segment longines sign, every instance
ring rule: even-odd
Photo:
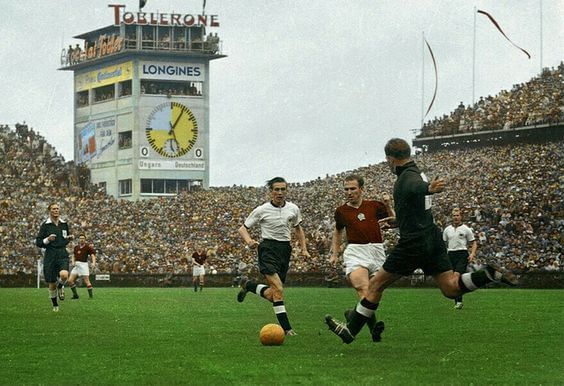
[[[180,26],[189,26],[200,25],[214,27],[219,27],[220,25],[218,18],[218,15],[196,15],[190,14],[164,13],[130,12],[125,10],[126,5],[118,4],[110,4],[107,6],[114,9],[114,25],[119,26],[122,22],[126,25],[130,25],[134,24],[141,25]]]

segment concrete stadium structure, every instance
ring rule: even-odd
[[[181,191],[209,187],[209,103],[210,61],[224,57],[218,33],[207,33],[206,29],[220,27],[217,15],[170,14],[138,12],[128,12],[124,6],[113,5],[114,24],[76,36],[83,44],[71,45],[61,53],[61,70],[74,71],[74,158],[76,163],[87,166],[90,170],[91,183],[97,184],[109,194],[120,199],[135,200],[173,195]]]

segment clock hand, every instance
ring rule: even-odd
[[[173,129],[172,128],[169,132],[169,136],[171,134],[173,138],[173,139],[177,144],[178,146],[178,141],[175,134],[175,130]]]
[[[184,110],[181,110],[180,113],[175,122],[172,126],[171,129],[174,130],[179,121],[182,116],[184,112]]]
[[[170,150],[171,152],[175,152],[179,149],[178,142],[174,139],[169,139],[168,138],[167,143],[170,143]],[[176,141],[176,147],[175,149],[174,144]]]

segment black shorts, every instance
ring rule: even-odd
[[[69,270],[69,259],[67,258],[55,257],[57,258],[49,257],[50,258],[45,257],[43,263],[43,271],[45,282],[49,283],[53,283],[57,282],[58,277],[61,270]]]
[[[259,271],[263,274],[272,274],[277,273],[283,283],[285,282],[286,276],[288,271],[292,248],[291,247],[290,242],[265,239],[259,244],[258,251],[258,259]]]
[[[457,251],[449,251],[448,256],[452,266],[455,272],[464,273],[467,271],[468,260],[469,254],[467,250],[461,250]]]
[[[415,269],[420,268],[428,275],[435,275],[453,269],[448,259],[446,247],[442,237],[442,232],[436,227],[434,227],[422,235],[412,238],[400,238],[397,244],[391,251],[383,265],[385,271],[406,276],[412,274]]]

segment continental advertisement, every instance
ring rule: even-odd
[[[120,64],[106,67],[75,76],[75,90],[78,92],[94,88],[108,85],[132,79],[133,75],[133,63],[131,61]]]

